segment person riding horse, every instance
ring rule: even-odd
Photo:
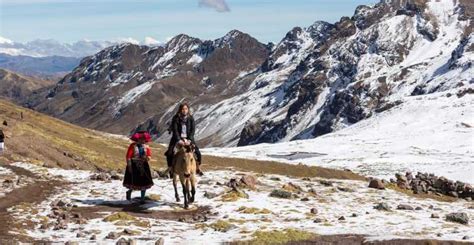
[[[202,171],[200,170],[200,166],[202,162],[201,154],[195,142],[194,136],[195,130],[195,123],[194,119],[191,114],[189,106],[186,102],[179,105],[178,110],[173,117],[171,122],[170,129],[172,136],[169,144],[168,149],[165,154],[166,155],[168,168],[171,169],[173,164],[174,150],[177,145],[181,146],[192,145],[196,156],[197,168],[196,170],[197,174],[202,175]],[[172,171],[170,171],[170,178],[172,178]]]

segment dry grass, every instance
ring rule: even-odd
[[[8,150],[5,155],[0,157],[0,161],[24,161],[69,169],[109,169],[122,170],[125,165],[124,160],[127,147],[130,142],[125,138],[116,137],[96,131],[83,128],[42,114],[13,104],[0,99],[0,122],[4,120],[8,121],[8,126],[3,128],[7,136],[6,145]],[[226,158],[210,156],[203,156],[204,170],[223,169],[233,169],[243,171],[250,171],[260,174],[277,174],[295,177],[313,177],[364,180],[365,178],[352,172],[300,165],[291,165],[267,161],[259,161],[235,158]],[[151,144],[153,154],[151,164],[153,169],[165,168],[166,164],[164,155],[165,148],[159,144]],[[23,112],[24,118],[20,119],[20,112]]]
[[[239,242],[234,242],[234,244],[287,244],[291,242],[295,242],[309,240],[314,238],[318,236],[317,234],[305,231],[298,230],[292,229],[284,229],[286,230],[274,231],[257,231],[252,234],[252,240]]]
[[[315,177],[335,179],[364,180],[367,178],[352,172],[348,171],[331,169],[319,167],[302,165],[292,165],[278,162],[268,161],[259,161],[247,159],[235,158],[226,158],[210,156],[203,156],[204,168],[209,169],[223,169],[230,168],[241,171],[251,171],[260,174],[266,174],[284,175],[292,177]]]

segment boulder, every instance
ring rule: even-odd
[[[381,180],[377,179],[372,179],[369,183],[369,188],[379,189],[381,190],[385,189],[385,185],[384,184]]]
[[[467,225],[469,222],[469,218],[467,214],[463,212],[454,212],[456,213],[451,213],[446,215],[446,220],[452,222],[463,224]]]
[[[406,204],[401,204],[397,206],[397,209],[400,210],[413,210],[415,209],[411,206]]]
[[[374,205],[374,209],[381,211],[391,211],[390,206],[389,208],[388,204],[384,203],[381,203],[377,204],[375,207]]]
[[[287,199],[291,199],[292,197],[292,193],[284,190],[280,190],[276,189],[277,190],[273,190],[270,194],[270,197],[273,197]]]
[[[255,189],[258,182],[256,177],[252,175],[245,175],[241,177],[240,182],[241,184],[250,189]]]

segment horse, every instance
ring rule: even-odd
[[[184,199],[184,208],[187,209],[189,208],[189,204],[193,203],[195,199],[196,187],[196,168],[197,164],[194,155],[194,147],[191,145],[186,145],[184,146],[179,146],[178,149],[173,158],[173,165],[172,169],[173,183],[175,194],[176,201],[180,203],[180,200],[177,189],[177,182],[178,176],[183,189]]]

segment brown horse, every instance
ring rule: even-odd
[[[179,146],[178,150],[174,156],[173,161],[172,174],[173,172],[173,184],[175,192],[176,201],[179,202],[180,200],[177,189],[177,178],[179,177],[183,190],[184,198],[184,208],[188,209],[190,203],[193,203],[195,199],[196,185],[196,161],[194,155],[194,147],[191,145],[187,146]]]

